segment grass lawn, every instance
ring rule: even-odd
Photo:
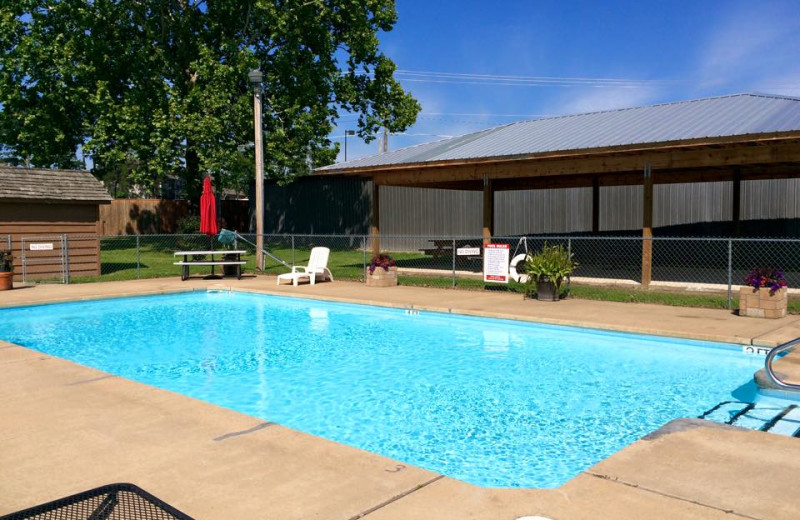
[[[103,240],[101,244],[101,276],[72,278],[71,283],[126,280],[141,278],[180,277],[181,268],[172,264],[182,258],[175,258],[173,253],[178,250],[207,250],[214,247],[219,250],[219,245],[202,238],[165,240],[172,237],[158,237],[162,241],[155,243],[142,236],[137,260],[136,237],[115,237]],[[364,251],[360,249],[342,249],[336,250],[332,248],[328,265],[336,279],[363,279]],[[306,265],[310,255],[310,248],[295,249],[293,254],[292,248],[287,244],[266,244],[267,249],[274,255],[290,264]],[[441,262],[421,253],[392,253],[398,265],[410,265],[430,268]],[[288,272],[287,268],[267,256],[265,272],[269,274],[278,274]],[[241,256],[247,263],[243,268],[244,272],[255,272],[255,251],[250,247],[248,253]],[[194,276],[202,276],[211,272],[211,267],[191,267],[190,273]]]

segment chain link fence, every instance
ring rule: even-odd
[[[768,266],[783,269],[790,287],[800,287],[800,239],[710,238],[682,238],[652,237],[652,282],[656,285],[683,284],[702,284],[706,290],[727,291],[730,300],[732,290],[742,282],[750,268]],[[171,235],[102,236],[72,235],[51,238],[63,245],[64,255],[50,255],[65,265],[61,282],[71,283],[181,276],[181,267],[174,265],[176,251],[201,251],[226,249],[215,238],[204,235]],[[380,250],[395,258],[401,283],[439,287],[482,287],[482,236],[384,236],[379,238]],[[546,244],[563,246],[571,251],[580,266],[574,274],[576,280],[592,279],[598,283],[623,283],[634,285],[642,279],[642,238],[627,236],[516,236],[491,238],[493,243],[509,243],[511,256],[538,251]],[[363,280],[373,249],[373,238],[365,235],[295,235],[264,235],[265,260],[262,271],[268,274],[278,274],[289,271],[286,265],[306,265],[312,248],[322,246],[330,249],[329,267],[336,279]],[[243,272],[250,275],[256,272],[255,234],[240,234],[231,248],[245,251]],[[192,266],[191,276],[210,275],[211,267]],[[11,244],[11,236],[0,235],[0,247]],[[26,272],[35,272],[42,261],[36,258],[37,267],[22,265]],[[96,257],[91,257],[92,247],[97,247]],[[76,270],[75,262],[81,262],[81,270]],[[35,238],[23,238],[22,243],[30,242]],[[22,254],[23,260],[33,256]]]

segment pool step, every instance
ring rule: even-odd
[[[786,407],[757,403],[749,403],[737,401],[723,401],[699,416],[699,418],[735,426],[793,437],[800,438],[800,407],[794,403]]]

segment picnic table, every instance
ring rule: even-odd
[[[443,239],[433,239],[428,241],[433,244],[434,248],[424,248],[419,251],[426,253],[424,254],[437,258],[444,256],[451,256],[453,251],[452,246],[454,241]]]
[[[453,246],[455,242],[456,249],[464,247],[473,247],[482,248],[482,245],[480,241],[472,240],[466,240],[462,239],[453,241],[452,239],[430,239],[429,242],[433,244],[433,248],[426,248],[420,249],[420,251],[435,258],[446,256],[451,256],[453,252]],[[468,255],[472,257],[480,258],[481,254],[479,253],[476,255]]]
[[[183,256],[183,260],[172,263],[182,267],[181,280],[184,281],[189,278],[189,270],[190,266],[212,266],[212,271],[211,276],[215,276],[214,270],[215,266],[233,265],[237,266],[237,279],[241,279],[242,269],[242,265],[246,264],[246,261],[241,260],[241,255],[247,252],[243,250],[223,250],[219,251],[176,251],[173,256]],[[216,255],[235,255],[236,260],[227,260],[223,259],[217,260],[213,260]],[[208,260],[204,257],[210,257]]]

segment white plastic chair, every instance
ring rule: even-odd
[[[315,284],[317,277],[322,276],[333,282],[333,277],[331,272],[327,265],[330,252],[329,248],[323,247],[314,247],[311,251],[310,257],[307,266],[294,266],[291,273],[286,273],[278,275],[275,285],[280,285],[282,280],[291,280],[294,286],[297,286],[300,279],[308,278],[311,285]]]

